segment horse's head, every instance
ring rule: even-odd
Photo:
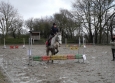
[[[60,31],[57,35],[57,42],[59,42],[59,44],[62,44],[62,37]]]

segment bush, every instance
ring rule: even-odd
[[[67,38],[67,43],[78,43],[79,41],[77,39],[73,38]],[[62,42],[63,43],[65,43],[65,39],[63,37]]]
[[[24,44],[23,39],[24,38],[14,38],[16,39],[12,38],[7,38],[5,39],[5,43],[6,45],[15,44]],[[46,39],[39,39],[41,40],[37,40],[33,43],[36,44],[45,44]],[[29,37],[26,37],[25,40],[25,44],[29,44]],[[4,44],[4,39],[2,37],[0,40],[0,44],[4,45],[2,44]]]

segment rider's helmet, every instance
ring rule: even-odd
[[[53,25],[56,25],[56,23],[53,23]]]

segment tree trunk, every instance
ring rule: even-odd
[[[14,39],[16,38],[15,31],[13,31],[12,35]]]

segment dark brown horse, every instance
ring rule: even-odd
[[[58,33],[51,39],[51,45],[46,47],[46,52],[47,56],[49,56],[49,52],[51,52],[51,56],[52,56],[58,53],[60,51],[58,50],[59,44],[60,39],[61,40],[59,36],[62,34]],[[52,62],[53,64],[53,59]],[[49,62],[49,61],[48,60],[48,62]]]

